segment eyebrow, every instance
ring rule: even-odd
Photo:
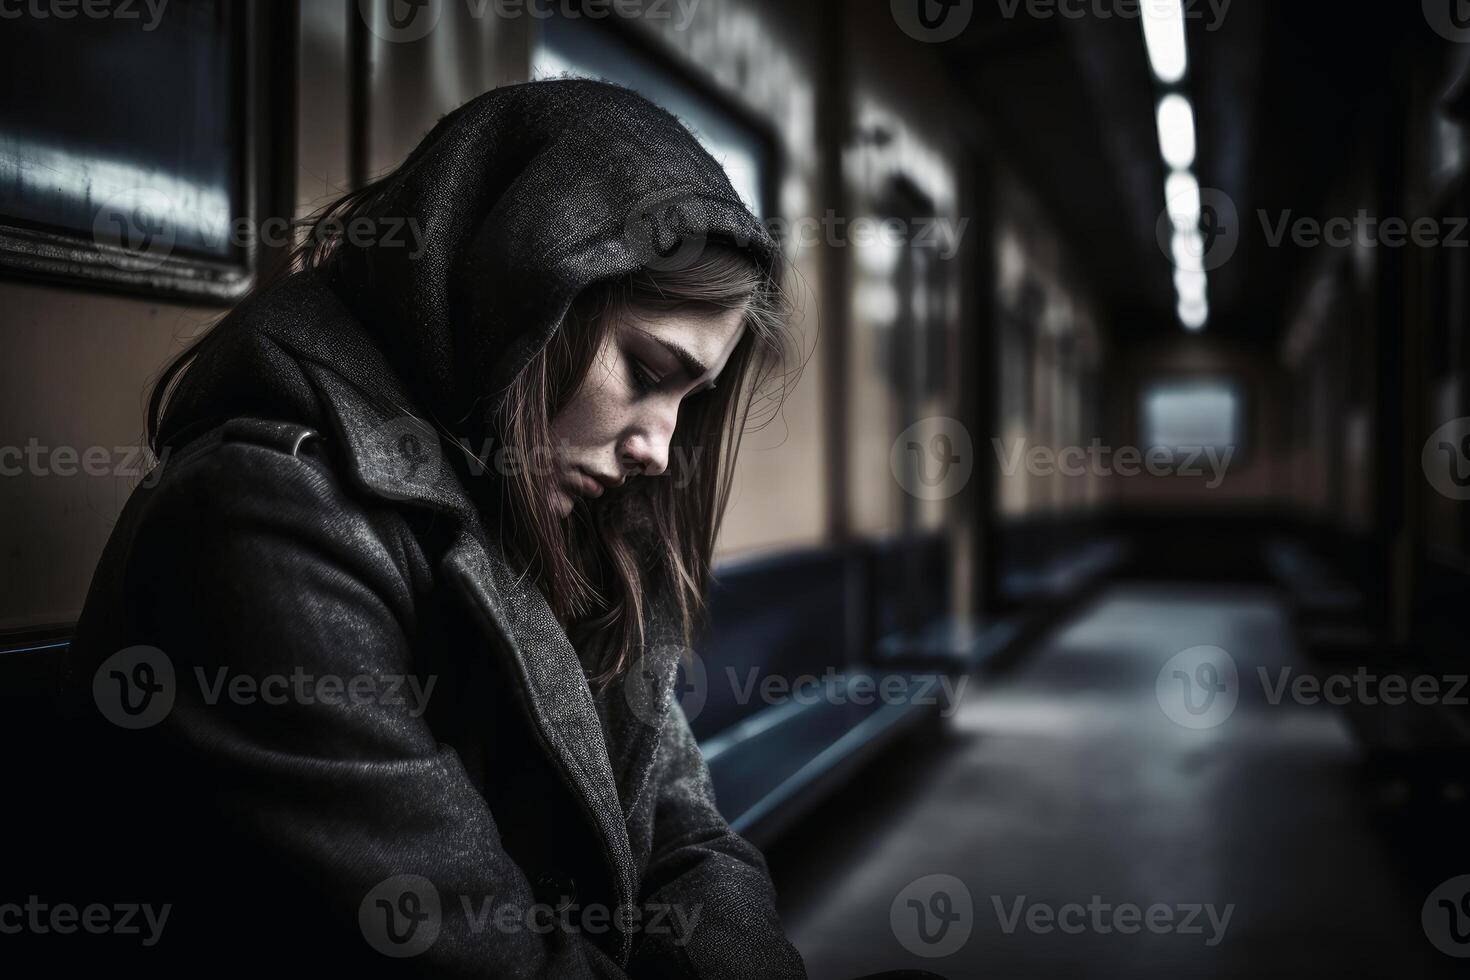
[[[711,369],[685,348],[677,344],[659,337],[638,327],[633,327],[637,332],[657,343],[662,347],[678,361],[690,379],[698,378],[708,373]],[[715,387],[712,379],[700,386],[700,390]]]

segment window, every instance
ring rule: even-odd
[[[1192,379],[1155,382],[1145,387],[1142,398],[1143,448],[1162,447],[1176,452],[1213,448],[1239,447],[1243,428],[1241,399],[1238,387],[1234,382],[1221,379]]]
[[[135,19],[78,17],[61,26],[46,18],[7,18],[1,53],[15,77],[28,82],[0,89],[0,263],[27,274],[95,282],[117,287],[231,299],[247,287],[254,245],[236,224],[251,213],[254,189],[251,163],[252,31],[259,16],[234,0],[197,0],[154,14],[141,3]]]

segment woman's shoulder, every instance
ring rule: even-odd
[[[132,525],[130,550],[137,561],[150,566],[187,557],[194,562],[232,558],[255,566],[235,569],[240,575],[267,574],[287,552],[310,552],[355,568],[384,584],[411,574],[412,534],[401,516],[356,492],[331,437],[310,425],[286,420],[240,416],[199,428],[187,441],[165,448],[131,501],[124,522]]]
[[[183,471],[186,463],[202,459],[211,459],[216,465],[226,461],[242,461],[252,453],[238,451],[242,449],[263,450],[272,454],[302,459],[313,456],[307,449],[310,442],[321,438],[321,432],[313,426],[297,422],[256,417],[241,416],[225,419],[208,419],[196,423],[156,451],[157,462],[145,482],[159,483],[164,477]]]
[[[143,479],[137,495],[146,510],[193,508],[215,511],[221,517],[232,503],[255,497],[280,502],[280,494],[290,494],[299,487],[324,503],[334,496],[332,487],[339,482],[335,465],[319,431],[311,426],[289,421],[243,416],[202,422],[155,452],[156,462]]]
[[[77,626],[77,646],[86,650],[72,659],[83,666],[125,646],[169,640],[181,663],[209,662],[226,653],[242,662],[332,662],[341,652],[309,642],[332,621],[346,637],[390,636],[412,628],[419,600],[433,579],[422,549],[401,517],[357,497],[342,477],[325,438],[310,427],[281,420],[238,417],[202,428],[164,457],[130,498],[109,540]],[[244,636],[261,639],[241,647]]]

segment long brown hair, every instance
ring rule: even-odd
[[[576,392],[609,331],[631,321],[646,321],[671,312],[707,317],[741,309],[745,329],[714,388],[685,398],[668,452],[679,464],[659,477],[634,479],[586,507],[580,500],[569,519],[561,519],[531,467],[518,467],[503,483],[502,529],[517,558],[531,570],[586,662],[596,663],[593,681],[604,688],[624,673],[644,646],[645,614],[650,596],[666,595],[674,601],[684,646],[689,647],[703,613],[714,548],[727,503],[741,439],[755,415],[763,425],[798,371],[783,369],[791,362],[785,293],[742,252],[710,242],[692,263],[673,270],[647,270],[583,291],[556,336],[514,380],[490,427],[516,459],[527,459],[552,443],[551,422]]]
[[[634,479],[595,502],[579,501],[569,519],[556,513],[534,466],[508,467],[502,474],[475,458],[486,485],[470,489],[499,529],[508,557],[534,578],[602,692],[629,669],[645,646],[645,619],[653,596],[670,598],[684,647],[689,648],[703,618],[715,544],[729,498],[735,463],[743,433],[771,421],[801,372],[787,327],[792,307],[778,276],[765,273],[744,251],[712,240],[689,262],[676,269],[648,269],[588,288],[577,298],[559,330],[514,379],[478,436],[493,453],[504,447],[516,461],[535,460],[552,448],[551,422],[577,392],[608,332],[632,320],[649,320],[672,312],[709,317],[741,309],[744,328],[716,387],[685,397],[668,453],[682,464],[660,477]],[[321,230],[342,227],[375,207],[392,172],[347,194],[297,224],[304,235],[278,273],[330,267],[340,239]],[[147,420],[149,442],[156,456],[168,393],[216,332],[209,331],[162,369],[149,396]],[[465,448],[461,435],[436,424],[451,447]],[[690,479],[676,484],[673,470]]]

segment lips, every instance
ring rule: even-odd
[[[594,498],[600,497],[605,490],[604,485],[581,470],[574,471],[574,485],[583,495]]]

